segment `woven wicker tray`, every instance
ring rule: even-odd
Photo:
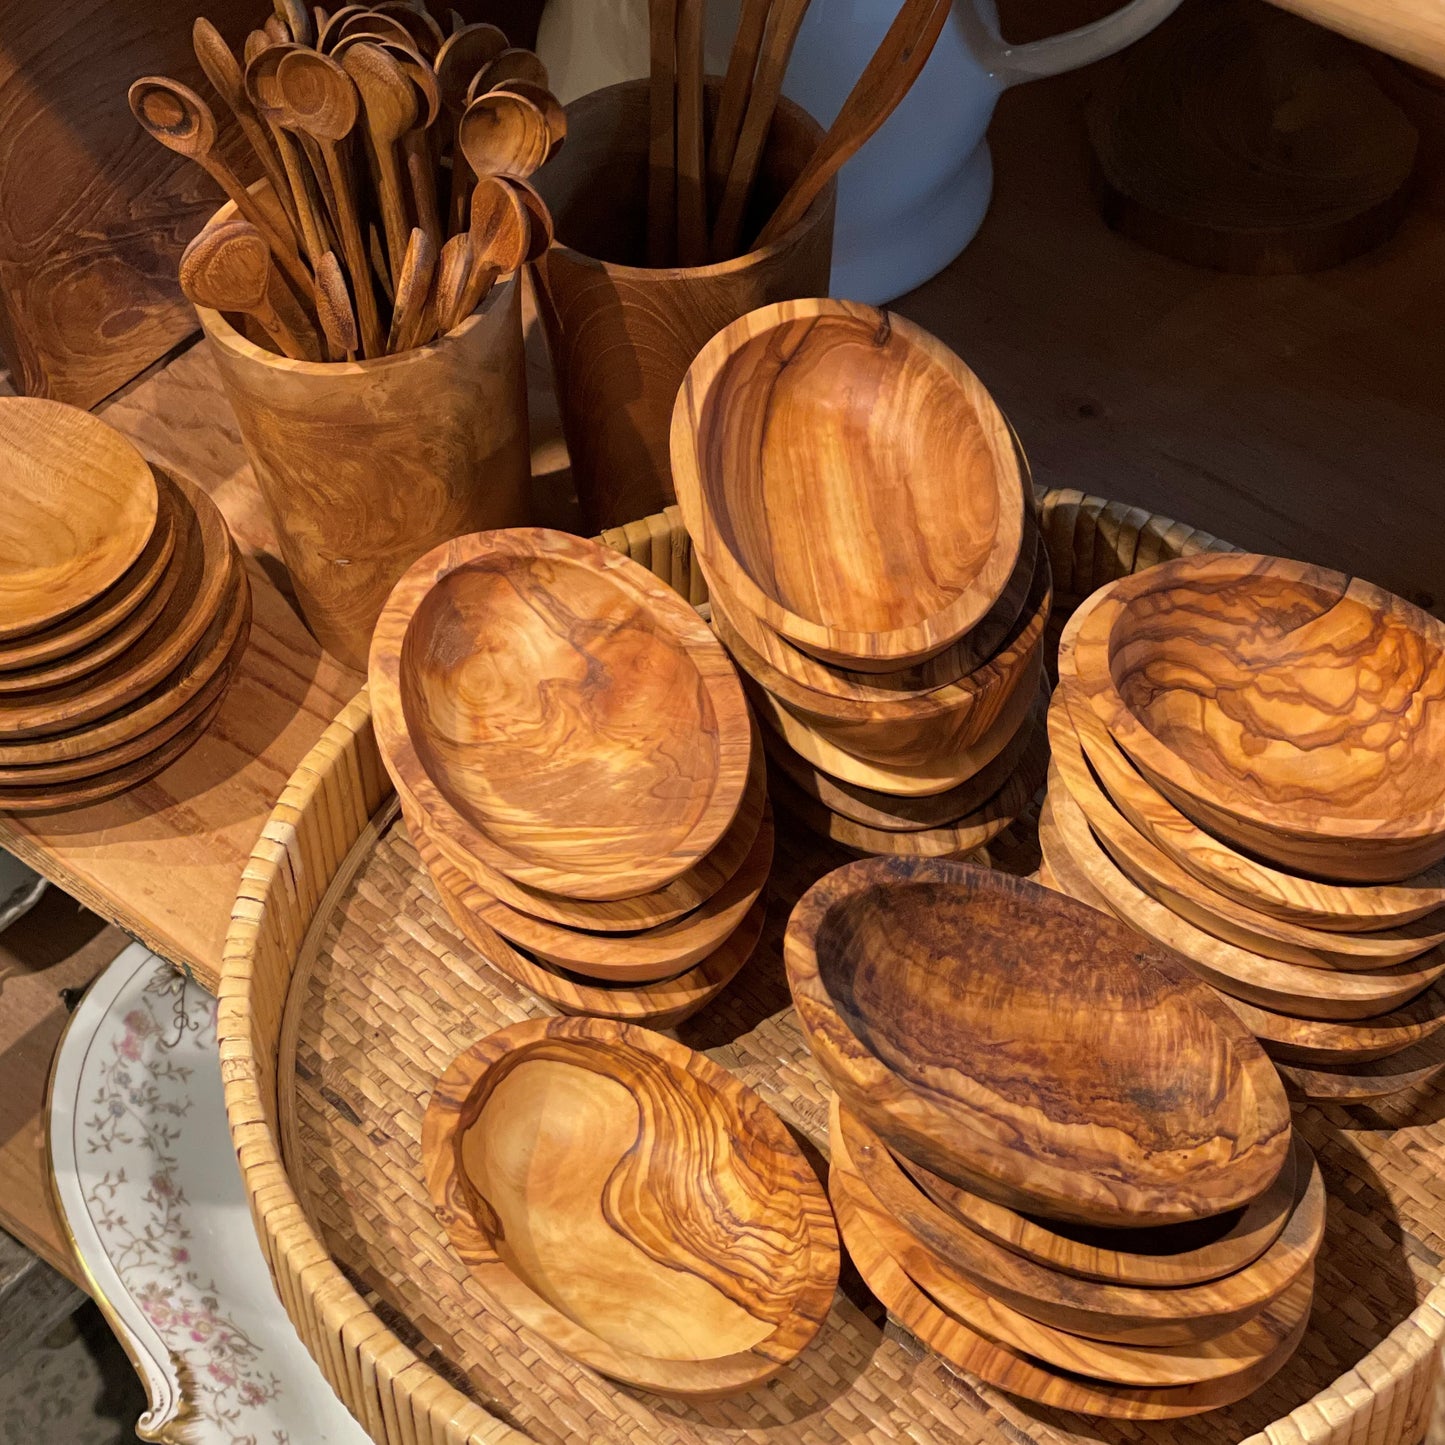
[[[287,1312],[339,1395],[379,1442],[539,1441],[546,1442],[897,1441],[1015,1445],[1086,1440],[1406,1445],[1424,1435],[1445,1316],[1440,1266],[1445,1240],[1445,1094],[1433,1089],[1378,1109],[1304,1109],[1296,1119],[1324,1168],[1331,1202],[1312,1326],[1294,1362],[1246,1403],[1213,1414],[1163,1425],[1116,1425],[1037,1409],[956,1375],[891,1322],[850,1270],[818,1341],[771,1384],[730,1400],[697,1406],[640,1395],[599,1378],[493,1313],[449,1248],[425,1195],[419,1158],[419,1127],[432,1084],[456,1053],[480,1035],[544,1008],[484,965],[451,925],[398,821],[362,694],[342,712],[292,779],[251,857],[226,946],[219,1027],[228,1114],[258,1232]],[[779,943],[793,899],[817,877],[844,859],[780,820],[767,928],[757,955],[726,994],[676,1032],[745,1080],[822,1154],[826,1147],[827,1090],[812,1065],[788,1003]],[[1226,545],[1190,528],[1072,492],[1049,492],[1041,506],[1060,610],[1111,578],[1173,555]],[[605,536],[700,605],[706,594],[673,511]]]

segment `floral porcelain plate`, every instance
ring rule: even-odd
[[[141,1438],[184,1445],[363,1445],[369,1438],[335,1396],[295,1333],[277,1298],[251,1222],[227,1128],[216,1043],[216,1000],[162,959],[134,943],[95,980],[69,1021],[53,1067],[49,1130],[53,1183],[59,1211],[95,1297],[140,1374],[150,1406],[136,1428]]]

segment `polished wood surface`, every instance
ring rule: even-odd
[[[1208,559],[1182,559],[1113,584],[1072,627],[1072,671],[1097,714],[1146,777],[1212,831],[1285,867],[1344,881],[1394,882],[1445,858],[1445,773],[1438,765],[1445,748],[1445,625],[1408,603],[1356,578],[1281,559],[1221,553]]]
[[[775,300],[826,293],[831,262],[833,195],[830,188],[800,225],[775,245],[725,263],[691,268],[644,269],[649,112],[647,82],[640,80],[584,96],[568,107],[568,144],[534,179],[556,221],[557,243],[536,269],[540,311],[558,380],[558,400],[584,523],[592,531],[636,521],[674,500],[668,434],[677,391],[695,355],[725,323]],[[802,111],[786,102],[780,104],[762,165],[758,193],[774,199],[802,165],[821,132]]]
[[[199,313],[278,538],[301,610],[323,646],[345,666],[364,668],[372,630],[390,588],[420,554],[458,534],[524,523],[529,509],[527,427],[518,283],[516,277],[496,287],[485,306],[437,345],[393,358],[315,366],[282,358],[255,346],[212,310]],[[425,446],[416,440],[424,417]]]
[[[1436,1035],[1388,1057],[1336,1066],[1280,1062],[1277,1067],[1291,1098],[1327,1104],[1367,1104],[1400,1094],[1413,1094],[1418,1100],[1445,1069],[1445,1040]]]
[[[1395,1011],[1359,1021],[1334,1021],[1301,1019],[1271,1011],[1239,999],[1229,999],[1230,1006],[1255,1035],[1272,1058],[1289,1063],[1334,1064],[1365,1062],[1394,1055],[1435,1034],[1445,1022],[1445,985],[1436,983]]]
[[[691,365],[678,396],[672,427],[672,476],[685,523],[706,569],[736,602],[799,647],[845,668],[890,671],[927,659],[957,641],[989,612],[1015,569],[1023,540],[1025,505],[1019,460],[1006,423],[983,385],[961,360],[919,327],[871,307],[825,299],[779,302],[742,317],[712,337]],[[860,530],[874,543],[859,547]]]
[[[838,868],[809,890],[792,911],[784,947],[790,989],[813,1056],[846,1103],[894,1147],[957,1183],[1016,1208],[1085,1223],[1148,1226],[1199,1218],[1241,1206],[1268,1187],[1284,1161],[1291,1129],[1283,1094],[1260,1047],[1222,1003],[1175,958],[1093,911],[1023,880],[946,861],[873,859]]]
[[[379,742],[389,770],[399,774],[436,832],[521,885],[570,898],[604,901],[658,891],[690,870],[716,846],[736,817],[748,777],[753,729],[736,675],[720,644],[681,596],[629,558],[596,543],[545,529],[517,529],[460,538],[426,554],[402,577],[383,608],[372,644],[370,678]]]
[[[1428,0],[1391,0],[1386,5],[1369,0],[1272,0],[1283,8],[1439,75],[1445,75],[1445,19]]]
[[[548,1019],[516,1024],[472,1046],[439,1079],[423,1124],[422,1149],[429,1189],[452,1243],[488,1297],[560,1349],[612,1378],[665,1394],[716,1397],[749,1388],[772,1376],[809,1343],[831,1307],[839,1268],[838,1235],[826,1197],[809,1163],[780,1121],[753,1092],[708,1058],[654,1033],[591,1019]]]
[[[140,558],[155,527],[158,506],[155,479],[137,448],[115,429],[77,409],[41,398],[0,397],[0,638],[15,639],[47,627],[94,601]]]

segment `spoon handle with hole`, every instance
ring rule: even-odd
[[[396,300],[387,341],[387,353],[394,354],[414,346],[424,312],[438,258],[438,252],[431,238],[423,228],[417,227],[411,232],[396,295]]]
[[[770,14],[755,77],[739,137],[725,181],[712,236],[712,259],[727,260],[737,253],[747,209],[797,37],[809,7],[809,0],[776,0]]]
[[[720,203],[725,182],[733,161],[756,72],[772,0],[743,0],[738,25],[730,55],[715,119],[708,161],[709,195],[715,204]]]
[[[909,91],[934,49],[950,10],[950,0],[907,0],[810,161],[790,188],[754,244],[757,248],[769,244],[798,223],[839,169],[877,131]]]
[[[366,246],[344,156],[338,143],[318,140],[336,206],[342,251],[350,276],[351,286],[360,332],[362,356],[370,358],[383,354],[384,341]]]
[[[649,94],[650,115],[647,238],[647,263],[654,267],[669,265],[673,256],[676,221],[677,144],[676,133],[677,77],[676,40],[677,0],[649,0],[650,83]]]
[[[677,26],[677,153],[678,261],[684,267],[705,264],[708,257],[708,234],[704,116],[704,0],[679,0]]]

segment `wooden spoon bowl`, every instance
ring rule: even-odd
[[[685,601],[632,560],[595,543],[544,529],[519,529],[456,539],[421,558],[398,583],[378,621],[371,649],[370,675],[379,743],[389,770],[401,778],[434,829],[464,852],[520,884],[581,900],[614,900],[656,891],[697,865],[728,831],[742,800],[752,748],[752,729],[739,684],[721,646]]]
[[[1269,1186],[1283,1164],[1290,1133],[1288,1105],[1268,1059],[1228,1008],[1178,960],[1094,911],[1021,879],[943,860],[871,859],[829,873],[799,901],[788,924],[784,952],[790,988],[813,1057],[846,1104],[899,1151],[955,1183],[1013,1208],[1077,1222],[1118,1226],[1167,1224],[1205,1217],[1243,1206]]]
[[[831,1210],[812,1169],[782,1124],[758,1097],[710,1059],[656,1033],[595,1019],[550,1018],[513,1025],[483,1040],[458,1058],[436,1085],[423,1124],[422,1149],[430,1192],[449,1237],[483,1291],[500,1309],[579,1361],[616,1380],[663,1394],[710,1398],[745,1390],[774,1375],[812,1339],[830,1310],[841,1261]]]
[[[1395,882],[1445,859],[1445,625],[1400,598],[1359,580],[1295,562],[1241,553],[1180,558],[1111,584],[1074,631],[1073,670],[1093,708],[1140,771],[1182,810],[1238,847],[1300,872],[1346,882]]]
[[[893,671],[922,661],[952,645],[990,612],[1015,570],[1023,539],[1025,503],[1020,462],[1005,420],[974,374],[932,336],[892,314],[848,302],[806,299],[767,306],[727,326],[699,353],[682,385],[673,415],[671,448],[674,482],[684,521],[704,564],[739,603],[788,640],[823,660],[857,671]]]

